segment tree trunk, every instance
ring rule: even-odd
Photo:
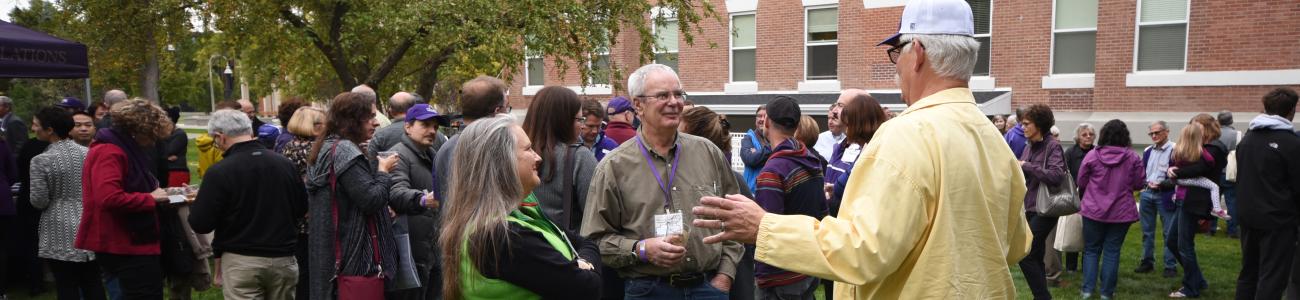
[[[144,66],[141,70],[141,80],[140,84],[141,88],[141,96],[157,104],[161,105],[161,99],[159,99],[159,87],[160,73],[158,49],[154,49],[154,39],[152,29],[146,29],[148,32],[146,38],[147,42],[144,51],[146,52]]]

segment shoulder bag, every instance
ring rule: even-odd
[[[1064,216],[1076,213],[1080,211],[1080,200],[1078,196],[1076,186],[1067,169],[1064,174],[1066,178],[1054,186],[1046,183],[1040,180],[1037,192],[1036,205],[1037,211],[1039,215],[1056,217]],[[1050,152],[1044,153],[1043,169],[1047,169],[1047,163]]]
[[[330,186],[334,232],[335,275],[338,300],[359,300],[384,299],[385,281],[383,275],[380,251],[376,234],[377,231],[373,220],[367,220],[370,238],[372,245],[373,260],[380,270],[375,276],[361,275],[343,275],[341,262],[342,258],[340,240],[338,232],[339,223],[338,212],[338,200],[336,196],[337,184],[336,166],[331,166],[330,175]],[[330,156],[333,158],[337,142],[331,147]]]

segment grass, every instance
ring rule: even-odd
[[[1202,234],[1195,238],[1198,262],[1210,287],[1202,292],[1201,299],[1232,299],[1235,293],[1236,277],[1240,269],[1241,256],[1239,240],[1227,238],[1221,229],[1219,234],[1213,237]],[[1166,299],[1168,294],[1181,287],[1181,267],[1178,278],[1162,278],[1160,266],[1152,273],[1139,274],[1132,272],[1138,265],[1142,255],[1140,223],[1134,223],[1130,228],[1122,249],[1115,299]],[[1060,287],[1050,288],[1054,299],[1079,299],[1082,285],[1082,272],[1062,274],[1063,283]],[[1032,299],[1029,288],[1024,282],[1022,273],[1013,266],[1012,273],[1016,281],[1018,299]],[[1162,258],[1163,236],[1157,232],[1156,255],[1157,259]],[[1094,299],[1100,296],[1094,292]],[[1222,222],[1219,229],[1224,228]]]

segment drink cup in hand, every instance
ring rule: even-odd
[[[381,152],[377,152],[376,157],[380,159],[385,159],[394,156],[398,154],[396,151],[379,151]]]

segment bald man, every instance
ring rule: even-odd
[[[370,101],[372,105],[372,109],[375,115],[374,121],[375,121],[379,124],[373,128],[382,128],[388,126],[393,122],[378,108],[378,100],[376,91],[371,87],[365,84],[354,87],[351,92],[365,95]]]
[[[241,99],[236,102],[240,105],[240,110],[248,116],[252,121],[252,127],[254,131],[258,130],[265,123],[258,118],[257,118],[255,105],[250,101],[246,99]]]

